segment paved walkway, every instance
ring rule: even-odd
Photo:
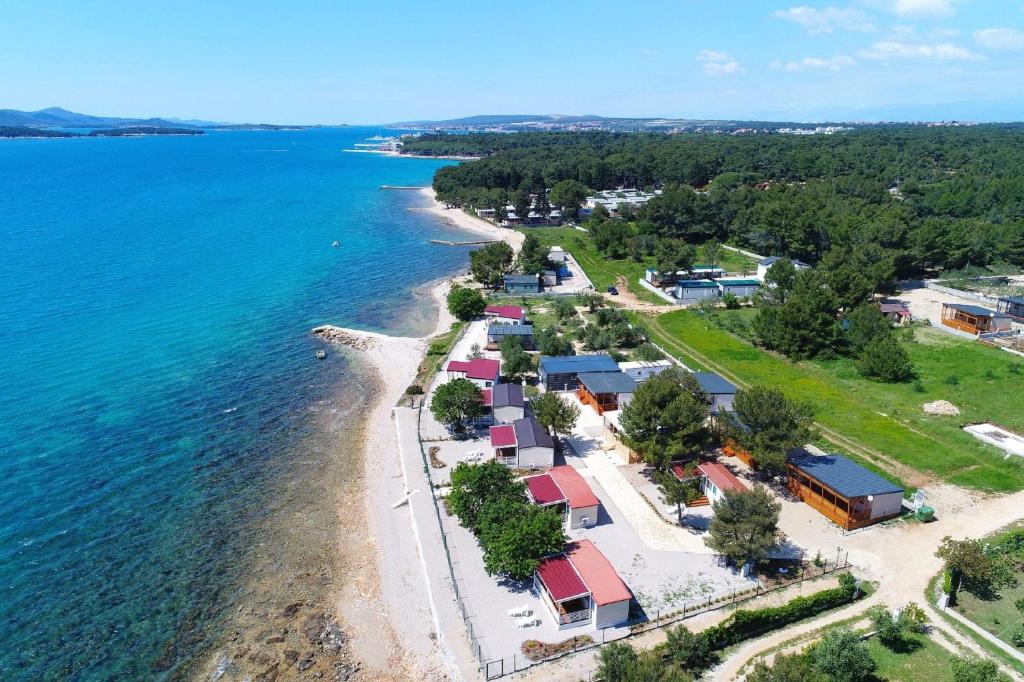
[[[1024,663],[1024,655],[1016,648],[1003,641],[961,614],[953,609],[947,608],[941,611],[948,615],[997,647],[1013,658]]]
[[[657,550],[712,554],[700,535],[666,522],[649,504],[620,471],[617,456],[600,448],[603,442],[599,435],[601,428],[601,420],[589,406],[581,406],[581,417],[574,432],[568,439],[569,444],[578,459],[577,463],[585,469],[583,473],[594,478],[626,518],[646,546]],[[568,393],[564,397],[579,404],[574,394]]]

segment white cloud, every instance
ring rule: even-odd
[[[862,10],[851,8],[842,8],[831,6],[820,9],[804,6],[798,6],[783,10],[778,10],[772,15],[778,18],[793,21],[801,26],[811,34],[831,33],[837,30],[859,31],[866,32],[875,31],[876,27],[871,22]]]
[[[821,70],[838,71],[843,68],[854,65],[856,61],[846,55],[838,54],[829,58],[807,57],[801,60],[784,62],[776,60],[770,63],[769,67],[775,70],[783,70],[793,72],[798,72],[810,70]]]
[[[941,28],[936,28],[932,30],[932,35],[939,37],[953,37],[959,35],[960,33],[959,29]]]
[[[956,13],[953,0],[890,0],[887,4],[890,11],[900,16],[917,17],[949,17]]]
[[[990,28],[988,29],[979,30],[974,33],[974,39],[979,45],[992,50],[1020,50],[1024,49],[1024,33],[1015,29],[1003,28]]]
[[[859,51],[862,58],[876,60],[899,59],[925,59],[945,61],[977,61],[984,59],[979,55],[965,48],[948,43],[927,44],[892,41],[879,41],[872,44],[869,49]]]
[[[705,74],[713,76],[727,75],[741,73],[743,70],[740,64],[726,53],[709,49],[705,49],[698,52],[697,60],[703,64],[703,70]]]

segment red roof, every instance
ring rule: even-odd
[[[499,317],[518,320],[523,319],[523,310],[520,306],[502,305],[488,305],[485,309],[485,314],[491,314]]]
[[[632,595],[611,564],[603,554],[588,540],[581,540],[568,546],[567,556],[578,574],[591,593],[594,601],[599,606],[631,599]]]
[[[734,490],[745,492],[747,489],[731,471],[719,462],[708,462],[699,465],[698,470],[703,474],[721,491]]]
[[[504,447],[515,446],[517,442],[513,425],[490,426],[490,442],[492,447]]]
[[[589,590],[565,554],[561,554],[541,561],[537,569],[537,573],[541,581],[553,600],[558,602],[587,594]]]
[[[496,359],[478,358],[474,358],[467,361],[461,361],[453,360],[449,362],[446,368],[448,372],[461,372],[466,374],[467,378],[493,381],[497,379],[500,369],[500,361]]]
[[[565,501],[566,497],[553,478],[547,474],[540,474],[542,475],[533,476],[526,478],[526,483],[530,496],[537,505],[547,505]]]
[[[567,500],[570,508],[575,509],[591,507],[599,505],[599,501],[583,477],[573,467],[566,465],[551,468],[548,473]]]
[[[492,406],[493,402],[492,391],[491,389],[482,389],[483,398],[483,402],[485,406]]]

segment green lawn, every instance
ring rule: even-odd
[[[1024,598],[1024,583],[1016,586],[1004,588],[996,596],[980,597],[964,589],[958,591],[956,610],[1003,641],[1012,645],[1011,634],[1024,624],[1024,615],[1014,606],[1017,600]],[[1024,578],[1024,576],[1018,575],[1018,579]]]
[[[872,679],[892,682],[917,682],[924,680],[931,682],[945,682],[953,680],[951,665],[954,657],[952,653],[929,637],[924,635],[910,635],[905,639],[905,643],[894,650],[887,647],[874,636],[866,641],[877,668]]]
[[[837,450],[870,459],[894,476],[913,485],[917,484],[903,467],[930,473],[959,485],[988,491],[1014,491],[1024,488],[1024,465],[1016,458],[1005,460],[1001,452],[974,439],[958,427],[968,420],[990,419],[1010,427],[1021,426],[1024,398],[1019,390],[1020,377],[1010,371],[1014,356],[971,342],[962,342],[937,330],[918,330],[918,341],[907,346],[921,374],[925,392],[917,394],[912,385],[885,385],[860,378],[849,361],[793,363],[754,347],[742,339],[711,324],[692,311],[679,311],[644,320],[656,340],[692,367],[717,371],[739,384],[763,384],[780,388],[789,396],[812,403],[824,436],[837,445]],[[929,417],[920,411],[920,403],[941,398],[949,399],[965,411],[961,417]],[[957,373],[960,381],[955,387],[945,382],[950,373]]]
[[[646,265],[628,259],[622,260],[608,258],[599,253],[588,234],[572,228],[523,228],[522,233],[536,235],[544,246],[560,245],[571,253],[590,278],[598,292],[603,292],[610,286],[619,286],[619,276],[625,277],[629,285],[629,290],[636,294],[638,298],[655,304],[665,304],[666,301],[640,286],[637,281],[644,276]]]

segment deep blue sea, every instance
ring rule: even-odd
[[[309,329],[322,322],[406,334],[424,334],[432,325],[428,300],[413,294],[428,282],[466,267],[466,250],[426,244],[429,238],[458,239],[460,235],[414,207],[425,203],[418,192],[380,191],[378,185],[426,185],[443,162],[341,152],[380,130],[351,128],[262,132],[224,132],[195,136],[0,141],[0,679],[157,679],[176,676],[204,652],[251,585],[253,567],[272,568],[258,579],[271,590],[281,554],[257,549],[295,514],[328,524],[335,501],[322,491],[324,474],[347,450],[337,446],[366,395],[367,378],[338,351],[318,362]],[[329,545],[330,528],[309,542]]]

